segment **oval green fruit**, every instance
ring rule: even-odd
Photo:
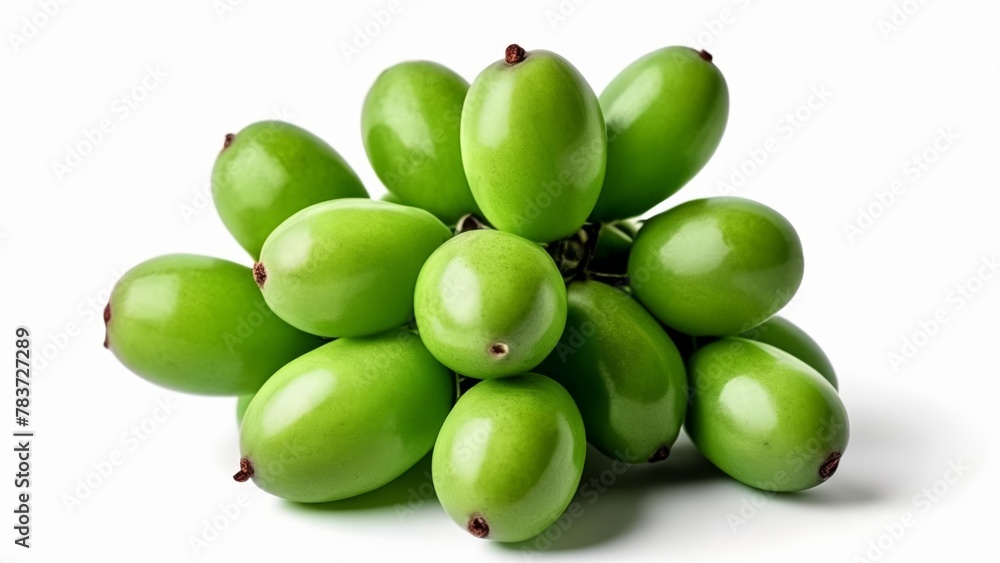
[[[698,350],[690,359],[688,365],[692,399],[689,405],[685,429],[695,445],[717,467],[740,482],[763,490],[785,492],[805,490],[826,481],[836,470],[848,442],[849,426],[847,413],[835,389],[815,370],[790,354],[767,344],[732,337],[721,339]]]
[[[556,348],[536,370],[555,379],[570,392],[582,414],[589,442],[607,456],[631,463],[657,462],[666,458],[681,429],[687,406],[687,384],[684,363],[675,345],[656,320],[628,295],[622,291],[597,281],[571,282],[568,287],[568,317],[565,330]]]
[[[595,94],[575,67],[559,55],[541,50],[526,52],[516,45],[510,45],[506,58],[487,67],[474,81],[465,100],[461,123],[461,154],[471,190],[486,219],[495,227],[538,242],[548,242],[572,235],[582,226],[596,203],[604,177],[607,143],[603,116]]]
[[[281,222],[305,207],[323,201],[345,197],[362,198],[368,195],[359,178],[339,154],[320,138],[297,126],[279,121],[262,121],[248,126],[236,134],[227,134],[224,147],[216,159],[212,174],[213,199],[220,218],[239,244],[256,260],[267,237]]]
[[[790,301],[801,283],[804,265],[801,243],[792,225],[773,209],[754,201],[733,197],[717,197],[690,201],[668,210],[646,221],[636,238],[629,259],[628,271],[635,297],[662,322],[679,331],[694,336],[726,336],[739,334],[768,319]]]
[[[427,210],[447,224],[454,224],[462,215],[479,211],[466,179],[461,157],[459,135],[462,108],[469,85],[462,77],[442,65],[427,61],[409,61],[392,66],[380,74],[366,96],[362,110],[362,135],[366,152],[374,170],[388,190],[413,206]]]
[[[837,390],[838,381],[834,367],[818,343],[799,327],[783,317],[775,316],[757,326],[741,334],[742,338],[769,344],[789,353],[807,364],[818,372]]]
[[[462,375],[483,379],[518,374],[537,366],[554,348],[562,333],[566,319],[566,291],[564,282],[552,258],[539,246],[513,234],[492,230],[474,230],[460,234],[440,247],[426,262],[417,279],[414,306],[417,324],[421,337],[433,355],[444,364]]]
[[[432,462],[432,478],[439,501],[451,519],[476,537],[506,542],[522,541],[540,534],[560,517],[574,496],[582,475],[586,446],[584,426],[579,411],[568,393],[556,382],[542,375],[530,374],[481,382],[463,394],[445,421],[434,447]]]
[[[240,431],[241,470],[234,477],[238,482],[251,478],[262,489],[274,495],[297,502],[325,502],[351,497],[379,488],[405,472],[429,452],[451,406],[454,392],[454,376],[431,356],[413,333],[399,329],[371,337],[338,339],[287,364],[256,393],[247,410]]]
[[[601,194],[590,218],[595,221],[609,221],[637,216],[651,209],[681,188],[703,168],[720,143],[728,119],[729,97],[726,81],[707,53],[684,47],[667,47],[648,54],[632,63],[611,81],[600,97],[608,132],[607,170]]]
[[[173,254],[150,259],[130,269],[115,285],[104,313],[106,328],[105,344],[125,366],[138,375],[160,386],[191,393],[213,395],[242,395],[254,392],[285,363],[322,344],[320,339],[297,330],[285,323],[268,308],[253,282],[250,268],[224,260],[199,255]]]
[[[280,225],[265,242],[260,260],[254,267],[254,276],[268,305],[286,322],[307,332],[327,337],[363,336],[377,333],[406,324],[413,314],[413,294],[419,269],[435,249],[451,237],[451,230],[425,210],[376,200],[347,198],[316,204],[299,212]]]

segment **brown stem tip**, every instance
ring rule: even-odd
[[[229,133],[228,132],[225,136],[223,148],[222,150],[224,150],[230,146],[234,140],[235,138],[235,134]]]
[[[526,53],[523,48],[516,44],[511,44],[506,48],[505,55],[505,59],[507,63],[513,65],[522,62],[526,57]]]
[[[256,262],[253,267],[253,273],[254,279],[258,287],[262,288],[267,278],[267,274],[265,266],[260,262]]]
[[[820,467],[819,470],[821,481],[825,481],[831,477],[837,470],[841,456],[841,452],[832,452]]]
[[[481,539],[486,538],[489,534],[489,527],[485,519],[481,516],[475,515],[469,519],[467,527],[468,531],[474,536]]]
[[[488,350],[490,356],[494,359],[503,359],[508,355],[509,351],[509,347],[507,344],[500,342],[491,345]]]
[[[103,343],[104,347],[109,349],[108,324],[111,319],[111,307],[109,302],[104,309],[103,316],[105,327],[105,338]]]
[[[651,455],[648,460],[651,463],[659,462],[665,460],[669,457],[670,449],[666,446],[662,446]]]
[[[243,456],[240,461],[240,470],[233,476],[234,480],[241,483],[246,481],[254,476],[254,469],[249,459]]]
[[[702,59],[708,62],[712,62],[713,60],[713,56],[708,52],[704,50],[700,50],[698,54],[699,54]]]

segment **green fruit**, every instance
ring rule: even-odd
[[[635,296],[662,322],[679,331],[694,336],[719,336],[736,335],[765,321],[790,301],[801,283],[804,266],[801,243],[792,225],[781,215],[767,206],[743,198],[719,197],[689,201],[656,216],[646,222],[636,238],[630,255],[628,269]]]
[[[805,490],[824,482],[835,472],[848,441],[849,429],[847,413],[834,388],[817,372],[799,359],[770,345],[738,338],[725,338],[697,350],[689,361],[688,370],[692,395],[685,428],[695,445],[717,467],[742,483],[764,490],[785,492]]]
[[[387,189],[412,205],[429,211],[447,224],[454,224],[461,216],[478,210],[466,179],[461,159],[459,133],[462,107],[469,85],[463,78],[444,66],[429,61],[409,61],[392,66],[380,74],[366,96],[362,111],[362,132],[365,150],[376,173]]]
[[[729,108],[729,97],[726,81],[707,53],[684,47],[667,47],[648,54],[632,63],[613,79],[600,97],[608,132],[607,171],[600,197],[591,215],[591,221],[608,221],[636,216],[646,212],[680,189],[700,171],[717,149],[726,126]]]
[[[616,224],[609,223],[601,225],[594,253],[588,268],[591,272],[598,272],[606,274],[622,274],[626,273],[629,253],[633,242],[633,236],[628,234]]]
[[[301,332],[286,324],[268,308],[253,283],[250,268],[224,260],[198,255],[174,254],[150,259],[132,268],[115,285],[104,313],[106,328],[105,344],[128,369],[157,385],[184,392],[211,395],[243,395],[255,392],[272,374],[287,362],[320,345],[320,339]]]
[[[442,427],[433,451],[432,466],[433,482],[439,501],[451,519],[477,537],[505,542],[521,541],[540,534],[560,517],[572,499],[580,481],[586,449],[585,432],[580,413],[569,394],[557,383],[543,376],[529,373],[520,376],[481,382],[462,395]]]
[[[417,279],[414,305],[417,324],[421,337],[433,355],[440,361],[462,375],[483,379],[518,374],[537,366],[554,348],[562,333],[566,319],[566,290],[562,277],[550,256],[539,246],[513,234],[492,230],[472,230],[457,236],[440,247],[426,262]]]
[[[514,233],[537,242],[548,242],[570,236],[582,226],[596,203],[604,177],[607,143],[603,116],[595,94],[575,67],[557,54],[541,50],[526,52],[516,45],[510,45],[505,59],[490,65],[473,82],[463,107],[461,123],[461,154],[471,190],[486,219],[498,229]]]
[[[822,375],[834,388],[838,389],[838,382],[834,367],[822,349],[811,337],[795,324],[780,316],[774,316],[763,323],[741,334],[741,337],[769,344],[789,353],[809,365]]]
[[[590,443],[607,456],[631,463],[657,462],[666,458],[681,429],[687,404],[687,384],[684,364],[676,347],[657,321],[626,293],[597,281],[571,282],[568,288],[568,317],[566,327],[559,344],[537,370],[555,379],[569,391],[581,411]]]
[[[254,395],[253,394],[243,395],[237,398],[236,410],[237,422],[239,426],[241,424],[248,406]]]
[[[424,210],[376,200],[360,199],[341,199],[314,205],[299,212],[280,225],[265,242],[260,260],[254,267],[255,278],[269,306],[288,323],[310,333],[328,337],[362,336],[374,334],[406,324],[413,314],[413,293],[418,273],[425,260],[440,245],[451,237],[451,231],[432,215]]]
[[[428,353],[416,335],[399,328],[374,337],[338,339],[291,362],[275,374],[256,394],[245,414],[240,434],[241,468],[234,478],[239,482],[251,478],[262,489],[279,497],[298,502],[325,502],[351,497],[376,489],[398,477],[429,452],[451,406],[454,392],[454,376]]]
[[[224,147],[216,159],[212,174],[212,192],[216,208],[224,224],[240,245],[256,260],[267,237],[281,222],[303,208],[322,201],[346,197],[367,197],[367,192],[356,174],[334,149],[310,132],[291,124],[278,121],[265,121],[251,124],[235,135],[227,135]]]

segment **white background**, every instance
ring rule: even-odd
[[[1000,253],[996,168],[1000,57],[996,39],[997,2],[910,0],[644,2],[576,1],[435,2],[399,0],[389,22],[371,23],[389,1],[339,3],[242,1],[68,2],[44,16],[45,1],[16,0],[0,7],[2,79],[0,240],[3,349],[13,356],[14,328],[26,324],[34,333],[31,550],[14,545],[13,437],[1,447],[0,556],[12,561],[167,561],[354,560],[361,557],[434,560],[509,560],[844,561],[984,560],[996,536],[999,276],[980,266]],[[276,115],[310,129],[341,151],[377,197],[383,190],[364,156],[359,129],[362,98],[379,71],[404,59],[427,58],[450,66],[470,80],[512,42],[557,51],[575,63],[598,93],[628,62],[662,45],[683,44],[708,48],[728,80],[732,102],[728,130],[713,160],[695,180],[664,206],[728,191],[774,206],[797,226],[806,252],[806,277],[799,293],[784,313],[818,339],[837,366],[852,425],[852,441],[833,480],[800,495],[764,496],[712,472],[684,442],[665,465],[604,474],[611,487],[579,497],[585,513],[549,533],[556,538],[509,547],[473,539],[450,522],[428,492],[423,466],[383,493],[331,507],[298,508],[230,478],[238,463],[234,399],[186,396],[159,389],[127,372],[102,346],[100,311],[117,276],[155,254],[190,251],[251,263],[225,231],[207,198],[210,168],[226,133]],[[860,207],[876,215],[860,234],[849,237],[844,224],[857,224]],[[13,365],[1,395],[13,431]],[[69,170],[55,171],[75,146],[88,153]],[[890,360],[913,338],[921,345],[901,364]],[[741,186],[724,187],[740,165],[751,173]],[[765,144],[775,149],[761,165],[745,162]],[[877,198],[898,180],[900,189],[888,206]],[[932,149],[939,131],[952,131],[953,140]],[[111,128],[98,142],[92,132],[104,119]],[[597,479],[608,466],[600,461],[587,469]],[[926,323],[938,313],[948,320],[936,328]],[[926,170],[912,161],[929,149]],[[788,115],[799,111],[798,128],[789,128]],[[960,299],[961,284],[976,291]]]

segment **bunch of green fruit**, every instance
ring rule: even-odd
[[[308,131],[283,122],[258,122],[227,138],[212,173],[213,198],[223,223],[254,260],[251,267],[202,256],[169,254],[135,266],[116,285],[105,313],[107,345],[130,370],[162,386],[193,393],[239,396],[241,460],[235,477],[293,502],[328,502],[363,494],[395,480],[431,451],[435,492],[450,518],[477,537],[509,542],[532,538],[558,519],[579,487],[587,443],[605,455],[633,465],[665,461],[682,428],[715,466],[744,484],[770,491],[802,491],[831,477],[848,442],[848,422],[833,369],[819,346],[797,326],[775,315],[800,287],[804,264],[800,241],[790,222],[771,208],[742,198],[720,197],[689,201],[643,221],[635,220],[684,186],[706,163],[720,142],[728,117],[728,86],[708,53],[681,47],[658,49],[627,66],[598,97],[573,65],[555,53],[512,46],[471,83],[437,63],[406,61],[381,73],[363,102],[363,147],[389,196],[372,201],[356,175],[336,151]]]

